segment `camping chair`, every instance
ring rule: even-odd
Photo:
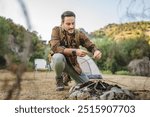
[[[102,79],[102,76],[98,67],[95,63],[92,58],[91,58],[87,55],[84,57],[77,57],[77,60],[79,64],[81,69],[82,69],[83,73],[85,73],[89,79]]]
[[[50,67],[47,63],[45,59],[35,59],[34,62],[34,67],[35,69],[34,74],[34,78],[35,78],[37,73],[39,72],[37,71],[46,71],[46,79],[47,77],[47,72],[50,71]]]

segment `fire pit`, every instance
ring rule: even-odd
[[[99,80],[100,81],[90,81],[83,84],[79,84],[75,86],[72,87],[69,92],[69,97],[68,97],[69,99],[78,100],[129,100],[134,99],[134,96],[132,92],[126,89],[123,89],[117,85],[111,85],[105,82],[103,82]]]

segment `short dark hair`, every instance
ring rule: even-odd
[[[72,17],[70,16],[76,17],[75,13],[71,11],[67,11],[63,12],[63,14],[61,16],[62,22],[64,22],[64,18],[67,17]]]

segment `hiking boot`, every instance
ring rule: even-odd
[[[71,82],[71,79],[69,75],[65,73],[62,74],[63,79],[63,83],[65,86],[69,86],[68,83]]]
[[[56,78],[56,91],[63,91],[64,89],[63,78],[62,77],[60,78]]]

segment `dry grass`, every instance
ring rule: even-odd
[[[17,92],[17,90],[13,92],[13,96],[12,99],[25,100],[61,100],[68,96],[68,92],[71,86],[75,84],[74,83],[73,81],[68,85],[70,86],[65,87],[65,90],[59,92],[55,91],[55,81],[54,76],[55,78],[55,73],[53,72],[47,72],[49,73],[43,72],[37,72],[34,76],[34,72],[25,72],[22,78],[21,86],[21,90],[19,96],[16,98],[15,96]],[[137,95],[136,99],[150,99],[150,78],[144,77],[131,76],[115,75],[103,75],[104,79],[103,80],[108,83],[120,85],[122,87],[132,90],[134,90]],[[4,71],[0,71],[0,99],[5,99],[6,94],[7,96],[8,91],[12,86],[14,84],[16,77],[15,79],[16,76],[7,71],[3,70]]]
[[[70,87],[66,87],[64,91],[58,92],[55,91],[55,87],[54,72],[50,72],[46,74],[46,72],[37,72],[34,77],[34,73],[32,72],[25,72],[22,78],[21,87],[21,91],[19,96],[18,99],[23,100],[28,100],[36,99],[47,100],[56,99],[54,100],[60,99],[64,99],[67,94]],[[15,75],[14,75],[7,71],[1,71],[0,74],[0,99],[5,99],[5,97],[7,94],[7,92],[11,87],[15,81]],[[14,91],[14,97],[15,95],[16,91],[15,93]]]

